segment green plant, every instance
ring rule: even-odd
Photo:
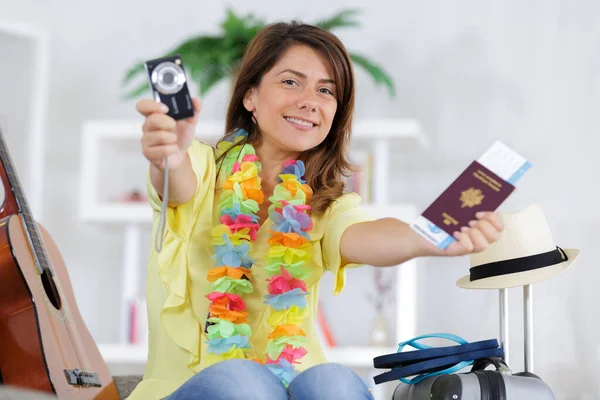
[[[263,20],[257,18],[252,14],[242,17],[237,16],[232,10],[228,9],[225,21],[221,24],[222,34],[217,36],[206,35],[193,37],[180,44],[162,56],[178,54],[182,57],[189,79],[198,83],[200,91],[202,97],[221,80],[235,76],[247,45],[251,40],[266,24]],[[352,62],[366,71],[377,85],[385,85],[391,97],[395,97],[395,89],[391,77],[385,72],[383,68],[363,55],[349,52]],[[359,12],[355,9],[344,10],[329,18],[317,22],[312,24],[328,31],[340,28],[361,26],[353,17]],[[124,86],[141,73],[145,74],[144,63],[140,62],[129,68],[124,77],[123,82]],[[144,82],[131,90],[123,98],[130,99],[150,91],[149,84],[145,78]]]

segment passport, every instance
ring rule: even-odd
[[[516,183],[531,166],[530,162],[501,142],[497,141],[477,160],[472,162],[425,210],[411,225],[412,229],[438,247],[444,249],[454,242],[453,233],[468,225],[469,221],[476,220],[475,214],[480,211],[494,211],[514,192]]]

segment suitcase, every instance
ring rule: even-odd
[[[436,376],[427,378],[414,385],[400,384],[394,392],[393,400],[483,400],[540,400],[555,399],[551,390],[540,378],[531,373],[512,374],[501,358],[478,360],[473,366],[471,372]],[[484,370],[487,366],[493,364],[496,370]]]
[[[490,357],[477,360],[469,373],[447,374],[429,377],[415,384],[400,384],[393,393],[393,400],[505,400],[554,400],[555,396],[550,388],[546,383],[533,373],[533,329],[532,306],[532,288],[530,284],[523,287],[524,323],[524,372],[513,374],[508,366],[509,349],[508,322],[508,301],[506,289],[500,289],[499,300],[500,316],[499,327],[500,345],[504,352],[504,359],[499,357]],[[486,367],[494,365],[495,370],[487,370]]]

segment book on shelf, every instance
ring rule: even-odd
[[[373,155],[371,151],[365,150],[353,150],[350,155],[350,160],[353,170],[350,175],[344,178],[345,188],[346,192],[354,192],[361,196],[364,203],[368,203],[372,202],[373,194]]]
[[[130,301],[129,308],[128,331],[128,344],[135,345],[142,345],[147,344],[148,330],[148,326],[146,304],[145,298],[141,297],[135,297]]]
[[[321,344],[328,347],[335,347],[337,344],[333,335],[323,307],[320,301],[317,307],[316,326],[316,332],[318,337]]]

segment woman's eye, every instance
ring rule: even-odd
[[[289,85],[294,85],[297,83],[293,80],[291,79],[287,79],[282,81],[284,82],[282,83],[285,83]]]
[[[322,93],[333,95],[333,93],[330,89],[326,88],[321,88],[323,89],[320,89]]]

